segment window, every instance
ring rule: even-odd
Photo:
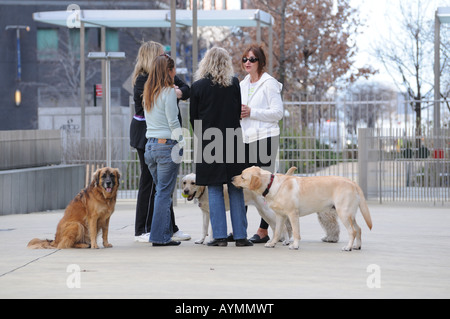
[[[80,58],[80,29],[75,28],[73,29],[69,29],[69,39],[68,48],[77,60],[78,59]],[[88,43],[88,29],[86,29],[85,32],[84,43],[85,41],[85,53]]]
[[[69,29],[69,46],[70,50],[77,52],[78,52],[78,56],[76,57],[79,57],[80,43],[80,31],[81,30],[73,28],[75,29]]]
[[[112,51],[110,52],[115,52],[119,51],[119,42],[118,31],[114,29],[106,29],[106,50],[107,52]]]
[[[58,29],[37,29],[37,56],[38,60],[53,60],[57,59],[58,53]]]

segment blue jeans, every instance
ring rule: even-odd
[[[223,185],[214,185],[212,186],[208,185],[208,191],[210,211],[210,216],[213,235],[215,239],[227,238],[227,223],[224,199],[223,190]],[[247,220],[243,190],[235,187],[232,183],[228,183],[228,189],[230,205],[230,213],[234,239],[247,239],[247,228],[248,224]]]
[[[157,139],[151,138],[147,142],[145,152],[145,161],[148,166],[154,182],[156,186],[156,192],[154,202],[154,209],[150,235],[150,242],[161,244],[169,243],[173,234],[171,223],[171,210],[172,196],[176,183],[179,167],[179,163],[175,163],[172,159],[172,149],[178,146],[176,141],[168,139],[165,144],[160,144]]]

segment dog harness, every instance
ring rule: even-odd
[[[273,174],[271,174],[271,177],[270,182],[265,190],[262,195],[264,197],[268,194],[273,182],[275,175]]]

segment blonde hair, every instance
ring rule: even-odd
[[[165,54],[163,55],[157,56],[153,62],[148,74],[148,78],[144,86],[143,97],[145,110],[149,112],[153,106],[154,103],[158,97],[165,88],[173,88],[174,82],[168,71],[175,67],[173,58]]]
[[[222,86],[227,87],[231,85],[234,74],[233,66],[231,57],[228,52],[224,49],[220,47],[214,47],[208,50],[203,59],[199,62],[199,67],[195,74],[195,80],[197,80],[210,76],[213,83],[218,84]]]
[[[148,74],[150,71],[153,62],[155,58],[161,54],[161,52],[164,52],[164,47],[160,43],[152,41],[142,43],[137,55],[135,67],[133,75],[133,79],[132,83],[134,85],[138,76],[142,74]]]

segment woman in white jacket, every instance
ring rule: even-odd
[[[276,170],[276,161],[278,152],[280,129],[278,124],[283,115],[283,105],[281,97],[282,84],[265,72],[266,66],[266,56],[262,47],[253,43],[244,52],[242,58],[242,67],[248,74],[240,83],[242,103],[241,116],[241,125],[246,148],[247,162],[263,168],[274,173]],[[269,240],[268,233],[268,224],[261,218],[261,225],[257,232],[250,240],[255,243],[264,243]]]

